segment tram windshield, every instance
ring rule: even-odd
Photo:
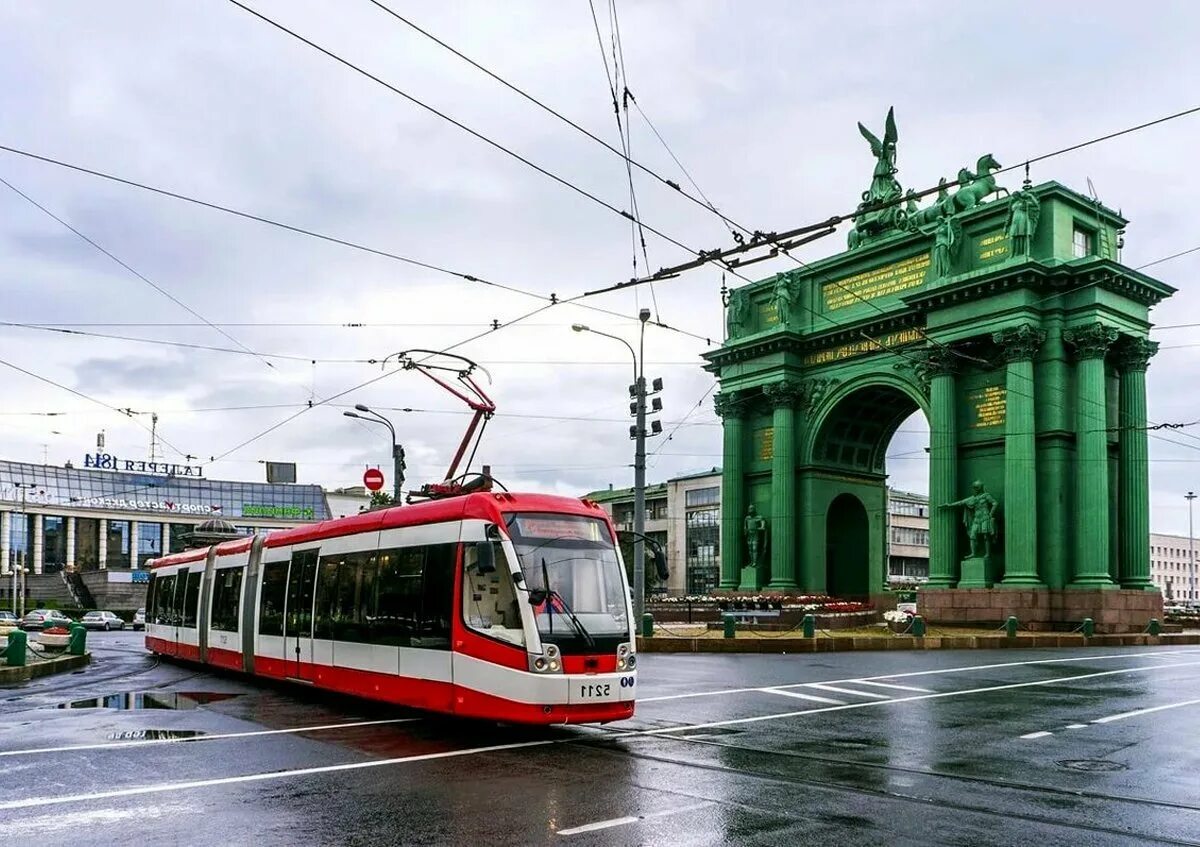
[[[548,513],[518,513],[509,517],[507,525],[530,596],[541,638],[562,646],[600,648],[605,652],[618,641],[628,640],[630,631],[624,575],[605,523],[596,518]]]

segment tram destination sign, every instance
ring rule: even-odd
[[[155,474],[170,476],[199,478],[203,477],[203,467],[199,465],[189,465],[164,462],[121,459],[116,455],[108,453],[85,454],[84,468]]]

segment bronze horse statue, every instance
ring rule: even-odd
[[[976,206],[988,195],[996,191],[1007,191],[998,187],[993,172],[1002,167],[989,152],[978,159],[975,173],[966,168],[959,170],[956,181],[959,187],[955,193],[951,194],[945,189],[949,182],[945,179],[940,180],[938,196],[934,204],[924,209],[908,210],[906,223],[911,230]]]

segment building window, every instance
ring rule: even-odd
[[[618,525],[632,525],[634,512],[632,503],[622,503],[613,505],[613,522]]]
[[[693,489],[685,492],[685,506],[689,507],[698,506],[716,505],[720,503],[720,487],[709,487],[707,488]]]
[[[138,528],[138,556],[137,567],[145,567],[148,560],[162,556],[162,525],[157,523],[140,522]]]
[[[115,520],[109,520],[108,524],[107,553],[107,560],[106,567],[111,568],[127,568],[131,567],[130,558],[131,527],[129,521]]]
[[[907,527],[892,527],[891,532],[891,541],[896,544],[900,544],[916,546],[929,546],[929,531],[926,529]]]
[[[1094,231],[1076,224],[1073,230],[1073,234],[1072,253],[1074,258],[1081,258],[1093,255],[1094,251]]]
[[[650,501],[647,505],[647,520],[665,520],[668,514],[667,507],[667,498],[663,498]]]
[[[98,569],[99,561],[99,519],[76,517],[75,548],[75,566],[78,571],[92,571]]]
[[[193,526],[186,524],[169,524],[169,553],[174,553],[181,552],[187,549],[187,545],[184,536],[193,530]]]
[[[686,515],[685,537],[686,561],[686,589],[689,594],[707,594],[719,585],[720,508],[705,508],[688,511]],[[716,488],[696,490],[700,492],[717,492]],[[687,492],[688,498],[694,492]]]
[[[33,566],[32,557],[32,516],[22,513],[15,512],[10,514],[10,553],[11,561],[15,564],[32,570]]]
[[[58,516],[48,516],[43,517],[43,550],[44,572],[56,572],[62,570],[66,563],[66,518]]]

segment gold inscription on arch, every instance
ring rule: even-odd
[[[974,421],[970,424],[971,428],[985,428],[1003,425],[1006,420],[1006,388],[1001,386],[988,386],[968,393],[967,398],[975,417]]]
[[[907,329],[887,334],[876,339],[865,339],[836,347],[818,351],[805,355],[802,361],[806,365],[819,365],[880,351],[885,351],[921,340],[923,336],[919,329]]]
[[[919,286],[924,282],[926,271],[930,263],[930,254],[926,253],[902,261],[890,264],[823,285],[822,291],[826,309],[831,311],[849,306],[859,302],[897,293]]]
[[[769,461],[773,459],[774,453],[774,427],[765,427],[753,431],[753,455],[760,461]]]

